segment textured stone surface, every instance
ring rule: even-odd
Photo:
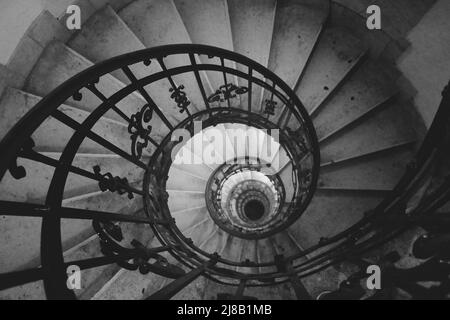
[[[272,40],[270,57],[268,67],[272,71],[285,81],[290,87],[294,86],[300,73],[303,68],[316,40],[316,36],[320,29],[327,13],[326,6],[326,1],[293,1],[288,0],[278,2],[276,10],[274,30],[274,36]]]
[[[413,129],[409,127],[408,123],[404,121],[403,111],[399,105],[395,104],[374,114],[363,122],[347,129],[339,134],[321,144],[321,157],[323,163],[339,160],[367,153],[385,148],[401,143],[414,140],[415,136]]]
[[[28,79],[25,90],[36,95],[45,96],[62,83],[78,73],[93,65],[92,63],[63,44],[59,42],[51,42],[46,48]],[[76,101],[71,97],[66,101],[69,105],[77,107],[83,110],[91,111],[101,104],[101,100],[88,90],[84,88],[80,91],[82,95],[82,101]],[[130,115],[135,113],[141,108],[145,101],[137,95],[130,95],[115,105],[126,114]],[[109,96],[123,88],[123,85],[120,81],[109,75],[104,75],[96,86],[104,95]],[[109,111],[106,116],[118,121],[125,122],[118,114]]]
[[[304,74],[304,76],[296,92],[302,102],[309,112],[310,112],[320,105],[333,91],[341,82],[344,78],[358,63],[364,53],[365,49],[358,39],[349,35],[347,30],[336,28],[329,28],[323,33]]]
[[[303,216],[285,232],[277,234],[268,239],[248,240],[231,236],[216,226],[206,209],[204,191],[206,182],[216,165],[178,165],[170,171],[168,184],[169,206],[178,228],[199,247],[209,253],[218,252],[224,258],[236,261],[272,262],[275,254],[292,255],[348,228],[374,207],[399,178],[411,156],[410,146],[391,148],[396,144],[414,141],[415,135],[408,116],[411,110],[395,101],[379,106],[394,94],[393,84],[399,74],[381,61],[368,60],[361,66],[357,63],[367,45],[373,59],[383,51],[391,39],[384,34],[366,35],[360,8],[354,12],[334,6],[332,23],[325,28],[323,23],[327,13],[327,1],[296,0],[250,1],[241,4],[237,1],[175,0],[79,0],[83,13],[83,30],[74,33],[66,46],[68,32],[64,28],[63,1],[48,10],[62,19],[58,22],[49,12],[43,12],[23,39],[9,65],[0,69],[0,88],[4,93],[0,102],[0,138],[36,103],[58,85],[97,62],[128,52],[154,46],[175,43],[202,43],[233,49],[266,65],[293,88],[304,70],[297,92],[309,111],[324,103],[313,116],[320,140],[323,166],[317,192]],[[76,293],[80,299],[144,299],[173,280],[153,274],[143,275],[111,265],[83,271],[83,289]],[[0,271],[10,271],[40,264],[41,219],[0,216],[0,256],[12,257],[0,261]],[[62,205],[74,208],[143,215],[141,196],[129,202],[125,195],[98,191],[97,182],[69,174]],[[19,158],[18,163],[27,167],[28,177],[16,182],[7,172],[0,185],[1,199],[43,203],[53,173],[52,168]],[[74,165],[89,171],[97,164],[106,172],[126,178],[141,188],[143,171],[86,139],[79,150],[86,154],[76,157]],[[61,224],[63,245],[67,261],[101,256],[99,242],[89,220],[63,220]],[[73,131],[50,118],[33,134],[37,150],[57,160]],[[130,137],[123,119],[109,111],[92,130],[129,153]],[[176,295],[174,299],[216,299],[218,293],[235,293],[237,287],[220,285],[200,276]],[[334,290],[350,271],[346,268],[329,268],[301,280],[313,298],[325,290]],[[79,102],[70,98],[59,109],[81,123],[101,101],[91,93],[82,88],[83,99]],[[394,4],[389,3],[388,24],[397,24],[396,34],[404,34],[433,0],[417,3],[402,18],[389,15],[407,2],[400,0]],[[174,124],[183,117],[170,97],[168,80],[145,87]],[[278,286],[247,288],[243,294],[263,299],[296,299],[289,283]],[[404,256],[400,266],[410,266],[417,262],[410,257],[410,243],[418,233],[414,230],[372,254],[376,258],[387,250],[398,249]],[[1,299],[40,299],[45,297],[41,281],[1,292]],[[109,97],[130,82],[120,70],[101,78],[98,88]],[[125,235],[124,246],[134,238],[147,245],[154,235],[148,226],[120,223]],[[175,83],[184,85],[194,110],[205,107],[193,76],[174,76]],[[135,93],[117,105],[129,116],[136,113],[147,102]],[[160,67],[154,60],[148,68],[138,64],[130,67],[139,78],[161,71]],[[292,168],[289,163],[281,173],[288,197],[293,194]],[[208,78],[202,73],[208,95],[223,81],[217,74],[208,73]],[[275,272],[275,267],[227,267],[243,272]],[[186,56],[164,59],[169,68],[189,63]],[[160,119],[154,116],[152,124],[160,139],[164,133]],[[252,98],[256,109],[265,96],[255,89]],[[218,58],[199,57],[204,62],[218,63]],[[231,105],[246,107],[244,97]],[[27,76],[24,92],[7,86],[20,87]],[[283,152],[281,165],[287,164],[289,158]],[[363,157],[357,156],[384,149],[385,151]],[[262,142],[254,145],[260,150],[266,145]],[[160,246],[155,239],[150,246]],[[174,258],[164,254],[173,263]],[[331,162],[345,160],[336,165]]]
[[[407,148],[402,148],[392,151],[386,157],[386,153],[377,154],[367,159],[357,159],[353,161],[345,162],[341,164],[323,168],[321,172],[319,183],[319,188],[366,190],[392,190],[403,174],[405,173],[407,164],[413,159],[413,152]]]

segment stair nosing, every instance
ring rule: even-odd
[[[353,74],[359,69],[361,65],[365,60],[369,58],[368,51],[370,50],[366,49],[361,52],[355,60],[355,62],[350,65],[344,72],[344,73],[340,79],[332,89],[308,112],[309,116],[312,118],[316,116],[320,109],[322,109],[325,105],[340,89]]]
[[[395,100],[398,94],[394,93],[380,102],[374,105],[367,110],[357,115],[354,119],[347,122],[338,128],[332,131],[323,137],[318,140],[319,144],[322,143],[345,130],[355,124],[363,120],[367,117],[381,109],[389,107]]]

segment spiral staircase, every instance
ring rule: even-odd
[[[435,189],[435,176],[430,173],[447,134],[442,120],[435,120],[427,135],[407,96],[397,85],[400,74],[394,66],[395,57],[405,49],[402,42],[381,31],[368,32],[364,17],[338,2],[310,0],[194,0],[145,0],[97,1],[78,1],[84,15],[81,31],[67,31],[63,19],[44,11],[28,30],[24,41],[26,64],[16,59],[25,82],[5,88],[0,101],[0,151],[0,195],[0,299],[313,299],[331,297],[360,298],[373,296],[368,290],[354,290],[363,279],[366,264],[388,265],[394,275],[428,260],[444,274],[450,270],[439,252],[438,261],[410,254],[415,239],[428,243],[426,223],[436,226],[438,222],[420,219],[427,213],[434,213],[448,198],[446,185]],[[81,289],[67,289],[67,267],[74,265],[81,269]],[[422,14],[431,1],[417,1]],[[441,214],[438,225],[448,227],[448,218]],[[439,248],[449,241],[438,232]],[[245,143],[235,142],[242,136],[254,136]],[[204,161],[204,154],[213,154],[213,161]],[[442,107],[440,119],[449,118]],[[396,290],[389,298],[402,297]]]

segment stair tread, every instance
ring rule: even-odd
[[[7,66],[9,69],[25,78],[28,76],[43,50],[51,41],[56,40],[64,42],[70,37],[70,31],[55,18],[51,13],[44,9],[33,21],[20,40],[8,61]]]
[[[208,216],[208,212],[207,207],[203,206],[196,208],[191,208],[180,211],[172,212],[171,213],[175,220],[177,226],[182,232],[192,226],[204,220]]]
[[[366,21],[367,21],[366,14],[361,15],[345,6],[333,1],[331,5],[330,25],[343,27],[349,30],[351,30],[352,34],[362,40],[369,48],[369,54],[371,58],[375,58],[379,57],[386,47],[393,39],[385,32],[368,32]],[[366,5],[365,10],[368,9]]]
[[[73,76],[93,65],[90,61],[81,56],[74,51],[58,41],[54,41],[47,46],[39,60],[30,75],[24,90],[33,94],[40,96],[45,96],[58,86]],[[102,103],[93,93],[86,89],[81,89],[82,97],[82,101],[75,101],[72,97],[67,100],[67,104],[90,112]],[[145,101],[139,95],[131,94],[118,103],[117,107],[130,116],[140,110]],[[105,96],[109,96],[115,93],[124,87],[123,83],[109,75],[104,75],[96,86]],[[116,113],[110,111],[104,116],[124,123],[126,122]]]
[[[9,216],[3,216],[2,223],[0,226],[2,242],[4,245],[0,248],[4,255],[10,257],[1,261],[0,266],[3,271],[13,271],[19,269],[35,267],[39,266],[40,262],[40,254],[41,218],[31,217]],[[142,208],[142,200],[137,197],[131,201],[126,197],[110,193],[101,193],[84,199],[76,200],[68,200],[62,205],[66,207],[91,210],[101,210],[105,212],[123,213],[136,212]],[[70,249],[94,234],[90,220],[78,219],[61,219],[61,237],[64,251]],[[13,256],[7,254],[7,252],[16,252]]]
[[[258,262],[257,261],[256,242],[255,240],[246,240],[242,242],[242,245],[240,259],[238,260],[243,261],[248,260],[254,263]],[[248,272],[258,272],[258,269],[253,267],[242,267],[242,270],[240,267],[239,271]]]
[[[105,5],[109,5],[110,6],[115,10],[119,10],[125,7],[135,0],[94,0],[96,1],[92,1],[92,5],[97,9],[99,10],[103,8]]]
[[[348,158],[352,156],[366,153],[391,146],[406,141],[410,141],[415,139],[415,133],[408,123],[405,122],[404,114],[405,110],[399,104],[395,104],[376,113],[357,126],[348,129],[321,144],[321,153],[322,163],[324,163],[344,158]],[[352,144],[347,142],[352,140]]]
[[[198,134],[191,138],[186,144],[177,146],[178,150],[173,150],[171,155],[174,155],[172,165],[180,168],[180,169],[194,174],[205,179],[208,179],[211,172],[215,170],[220,165],[216,163],[216,157],[220,160],[220,153],[216,154],[212,152],[214,145],[207,142],[202,142],[202,135]],[[210,149],[209,151],[201,148],[206,148],[208,145]]]
[[[191,226],[188,231],[187,229],[184,233],[185,236],[192,239],[194,243],[198,248],[200,244],[204,244],[204,240],[212,235],[214,240],[215,230],[216,230],[216,226],[213,220],[205,218],[204,220],[207,220],[203,223],[196,224],[194,228]]]
[[[382,28],[396,37],[404,37],[409,30],[417,23],[427,10],[427,5],[420,1],[411,1],[399,0],[394,2],[387,0],[379,0],[375,3],[373,1],[367,0],[359,1],[337,0],[338,3],[341,3],[346,6],[362,15],[366,15],[366,11],[369,6],[374,4],[379,6],[383,13],[383,24],[386,26]],[[406,6],[409,10],[403,10]]]
[[[302,215],[289,229],[291,233],[301,246],[306,249],[317,244],[322,237],[329,237],[335,235],[349,227],[362,218],[365,212],[372,209],[382,200],[381,196],[374,194],[368,194],[356,191],[349,192],[345,191],[326,191],[318,190],[307,209]]]
[[[294,194],[294,186],[292,177],[293,175],[293,169],[292,162],[289,162],[278,174],[283,183],[285,189],[285,193],[286,201],[290,202]]]
[[[414,154],[412,150],[403,148],[388,153],[376,154],[370,158],[358,159],[353,161],[349,161],[339,165],[330,166],[322,169],[318,184],[319,187],[330,188],[337,188],[361,190],[392,190],[401,177],[404,173],[407,165],[412,159]]]
[[[27,176],[19,180],[15,179],[8,173],[0,183],[0,189],[2,194],[1,198],[5,200],[22,202],[21,201],[36,203],[44,203],[46,198],[47,189],[52,179],[55,168],[42,163],[24,159],[19,159],[17,164],[25,167],[27,172]],[[99,165],[102,169],[101,174],[109,173],[122,178],[126,178],[132,185],[132,183],[141,181],[144,171],[136,166],[121,158],[112,159],[108,158],[84,157],[79,155],[73,160],[73,165],[88,172],[93,173],[93,167]],[[100,191],[98,181],[83,177],[74,173],[69,173],[64,191],[63,197],[66,201],[89,193]]]
[[[338,289],[339,285],[342,281],[346,280],[346,275],[331,267],[325,269],[307,277],[301,279],[302,282],[305,288],[312,297],[315,300],[322,292],[327,291],[333,291]]]
[[[134,33],[148,46],[155,46],[173,43],[187,43],[192,42],[173,1],[159,0],[139,0],[133,2],[119,12],[119,16],[123,19]]]
[[[235,0],[228,0],[229,13],[230,17],[234,51],[250,58],[264,66],[268,67],[274,23],[276,6],[276,0],[249,0],[245,1]],[[259,109],[261,98],[262,88],[258,86],[252,86],[252,108]],[[246,111],[248,107],[248,95],[241,95],[241,107]],[[236,66],[239,71],[247,73],[249,69],[239,64]],[[239,78],[239,85],[247,87],[248,83],[246,80]],[[255,72],[253,75],[259,78],[263,78]]]
[[[265,238],[263,239],[258,239],[257,242],[257,251],[258,263],[263,263],[272,262],[274,261],[274,257],[276,253],[269,238]],[[276,272],[277,270],[275,266],[272,266],[268,267],[260,267],[258,272],[263,273]]]
[[[83,270],[82,273],[82,286],[81,290],[76,290],[74,291],[78,299],[88,299],[95,294],[96,291],[101,287],[102,283],[107,282],[114,274],[120,270],[120,266],[114,264]],[[100,251],[101,249],[99,239],[95,236],[91,241],[85,243],[74,251],[65,254],[66,261],[75,261],[94,258],[101,256]]]
[[[145,49],[144,45],[120,18],[110,6],[106,6],[90,17],[81,30],[77,33],[68,41],[67,45],[91,61],[101,61],[130,52],[138,50]],[[122,72],[122,80],[125,84],[128,80]]]
[[[213,157],[220,160],[220,164],[234,159],[235,155],[235,151],[233,143],[230,140],[228,136],[228,128],[224,125],[220,124],[214,127],[210,127],[202,131],[203,137],[203,152],[208,147],[212,154],[211,148],[213,148],[214,152],[218,154]]]
[[[239,261],[241,253],[243,243],[245,240],[241,238],[230,235],[226,244],[222,252],[222,258],[237,262]]]
[[[82,277],[83,285],[81,291],[76,292],[77,296],[82,299],[89,299],[94,296],[96,292],[108,282],[121,268],[116,264],[112,264],[94,268],[83,270]],[[131,248],[131,240],[135,239],[144,244],[145,245],[150,241],[152,234],[149,225],[125,223],[119,223],[120,228],[121,227],[124,238],[121,243],[125,247]],[[74,250],[65,253],[65,257],[66,261],[74,261],[102,256],[100,252],[100,242],[97,237],[93,237],[92,241],[89,241]],[[138,215],[143,216],[145,215],[142,210]]]
[[[173,0],[176,7],[193,43],[213,46],[233,51],[233,46],[227,1],[223,0]],[[214,88],[219,88],[223,83],[223,74],[216,72],[207,72],[210,81]],[[221,64],[218,58],[211,59],[206,56],[199,56],[200,60],[205,63]],[[227,78],[229,82],[233,81],[233,77],[228,75]],[[230,65],[227,61],[226,65]]]
[[[229,50],[233,50],[232,40],[230,28],[230,24],[227,5],[226,1],[220,0],[191,0],[187,1],[183,0],[174,0],[175,5],[188,32],[191,40],[195,43],[216,46]]]
[[[209,167],[204,164],[200,164],[186,163],[187,164],[181,163],[173,163],[171,167],[172,168],[176,168],[180,170],[184,171],[198,177],[203,179],[204,180],[208,180],[212,172],[211,168]]]
[[[172,0],[138,0],[133,2],[118,13],[122,19],[147,48],[163,45],[184,43],[192,43],[191,39],[181,18]],[[204,105],[203,99],[197,84],[194,74],[190,73],[173,76],[174,81],[177,85],[183,85],[188,98],[192,104],[191,108],[201,110]],[[164,59],[164,62],[168,68],[191,64],[187,55],[176,55]],[[209,82],[201,72],[202,81],[205,85],[205,89],[209,95],[211,90],[207,91]]]
[[[0,291],[0,299],[3,300],[45,300],[46,298],[43,280],[39,280],[41,281],[32,282],[19,286]]]
[[[322,167],[317,191],[306,211],[288,230],[265,239],[247,240],[232,236],[218,227],[210,217],[205,201],[205,186],[211,174],[221,164],[172,164],[166,186],[169,209],[182,233],[209,254],[217,251],[223,258],[237,261],[272,262],[275,254],[292,255],[317,244],[322,237],[331,237],[351,226],[379,203],[383,191],[391,190],[403,173],[413,154],[411,145],[394,146],[417,139],[412,126],[405,120],[406,106],[392,100],[396,71],[384,66],[382,61],[371,60],[361,65],[366,42],[372,35],[361,37],[359,29],[350,35],[343,29],[352,23],[339,20],[357,14],[332,4],[334,12],[345,12],[325,26],[328,0],[249,0],[242,3],[236,0],[101,0],[91,3],[79,0],[90,12],[83,17],[83,28],[64,45],[66,34],[41,34],[44,49],[29,75],[23,91],[7,87],[0,99],[0,139],[41,99],[62,83],[97,62],[122,54],[148,47],[177,43],[197,43],[217,46],[249,56],[270,69],[295,90],[308,110],[314,111],[313,118],[321,146]],[[114,264],[82,271],[83,290],[74,292],[80,299],[144,299],[173,280],[152,273],[144,275]],[[15,270],[40,264],[41,218],[0,216],[0,242],[5,243],[0,249],[0,256],[17,256],[0,263],[0,270]],[[63,203],[66,207],[128,214],[132,212],[143,215],[141,195],[129,201],[125,195],[99,191],[98,182],[69,173]],[[1,199],[35,203],[44,202],[53,172],[53,167],[20,158],[17,163],[26,167],[28,175],[23,180],[14,180],[8,172],[0,183]],[[86,138],[72,164],[91,172],[94,165],[100,165],[102,172],[119,176],[142,188],[143,170]],[[61,230],[65,261],[100,257],[100,243],[89,220],[62,219]],[[54,118],[48,118],[33,135],[37,151],[58,160],[74,131]],[[126,120],[110,110],[95,125],[91,130],[130,154],[131,142]],[[234,293],[237,287],[223,286],[201,276],[175,295],[174,299],[215,299],[218,293]],[[165,78],[145,88],[174,125],[185,117],[170,96],[171,83]],[[335,290],[346,275],[333,268],[328,268],[300,280],[313,298],[325,290]],[[69,99],[58,109],[81,124],[102,102],[86,88],[81,88],[82,100]],[[243,294],[261,299],[291,299],[295,296],[289,283],[270,287],[248,287]],[[191,104],[190,109],[193,113],[205,107],[193,73],[172,76],[177,86],[183,85]],[[1,292],[0,299],[45,299],[42,280]],[[147,225],[122,223],[127,244],[134,238],[153,247],[160,245]],[[131,81],[119,70],[102,77],[96,87],[108,98]],[[394,34],[404,34],[417,20],[416,11],[422,13],[426,5],[415,5],[414,12],[406,17],[387,16]],[[293,194],[292,164],[283,149],[280,153],[281,175],[288,203]],[[136,91],[116,105],[129,117],[140,111],[147,101]],[[224,83],[222,73],[208,71],[200,73],[208,95]],[[162,71],[156,59],[148,66],[138,64],[129,67],[138,79]],[[168,68],[191,64],[187,55],[161,57]],[[157,116],[152,118],[153,133],[158,143],[169,132]],[[263,273],[276,271],[276,267],[247,268],[223,266],[241,272]],[[259,108],[266,97],[260,89],[253,90],[253,106]],[[262,149],[268,143],[258,140],[250,156],[265,158]],[[247,94],[231,100],[231,107],[247,108]],[[220,64],[218,57],[195,56],[201,62]],[[379,50],[386,39],[380,36],[370,50]],[[226,155],[229,161],[230,139],[227,133]],[[399,5],[380,1],[394,11]],[[234,126],[218,125],[221,132]],[[247,150],[232,157],[250,155]],[[228,76],[226,82],[234,82],[236,77]],[[144,156],[155,150],[151,144]],[[238,85],[248,86],[241,78]],[[52,20],[48,12],[42,17]],[[176,259],[165,252],[171,262]],[[241,64],[237,69],[248,72]],[[44,24],[35,30],[46,29]],[[187,150],[191,157],[195,150]]]
[[[205,288],[208,281],[209,280],[204,277],[200,277],[195,280],[182,289],[182,290],[172,297],[172,300],[202,300],[202,299],[204,295]]]
[[[142,275],[139,271],[132,271],[121,269],[120,273],[114,278],[112,278],[110,283],[106,283],[105,288],[99,291],[96,295],[91,298],[94,300],[140,300],[145,298],[158,290],[171,279],[155,274]]]
[[[270,44],[272,36],[276,5],[276,1],[272,0],[250,0],[246,1],[234,0],[228,2],[232,33],[234,50],[242,55],[247,56],[264,66],[267,66],[270,53]]]
[[[326,104],[320,113],[315,116],[313,120],[319,140],[343,126],[356,120],[372,108],[385,101],[394,93],[394,87],[390,78],[386,75],[379,71],[383,69],[376,61],[370,60],[358,69],[343,85],[340,89]]]
[[[107,6],[93,14],[84,25],[81,31],[74,36],[68,43],[70,47],[90,60],[95,62],[99,62],[119,55],[139,50],[145,49],[145,46],[129,28],[110,6]],[[155,103],[159,106],[164,106],[163,111],[172,123],[177,123],[172,118],[180,120],[182,117],[175,103],[169,104],[167,102],[170,98],[170,82],[166,79],[162,79],[145,87]],[[157,63],[153,63],[148,66],[141,64],[134,64],[129,66],[130,69],[138,79],[163,71]],[[115,77],[124,83],[129,83],[130,80],[121,69],[112,73]]]
[[[292,295],[290,288],[283,284],[281,285],[266,287],[250,287],[246,289],[244,293],[248,296],[255,297],[259,300],[279,300],[286,299],[290,297],[290,299],[296,299]]]
[[[175,191],[171,190],[173,191],[168,191],[169,195],[168,203],[170,212],[178,211],[186,208],[187,203],[192,207],[199,207],[205,205],[205,198],[204,193],[189,193],[181,191]]]
[[[300,1],[288,0],[277,3],[271,50],[268,67],[291,87],[295,85],[297,79],[301,72],[314,45],[316,35],[320,30],[327,15],[326,5],[326,1]]]
[[[143,275],[138,271],[132,271],[121,269],[112,279],[103,285],[102,289],[98,291],[96,295],[91,298],[94,300],[139,300],[144,299],[174,280],[152,273]],[[153,237],[148,245],[148,246],[153,248],[161,246],[161,244],[157,238]],[[169,262],[178,265],[180,264],[170,255],[165,252],[161,253]]]
[[[222,253],[226,245],[229,234],[224,231],[221,229],[212,221],[212,232],[210,233],[208,238],[203,239],[201,249],[207,252],[212,254],[216,252],[220,254]],[[227,266],[222,266],[225,268],[230,268]]]
[[[284,257],[291,256],[297,254],[301,252],[300,250],[292,240],[291,240],[286,232],[279,232],[276,234],[271,238],[272,244],[277,255],[283,255]]]
[[[42,98],[18,89],[8,88],[0,101],[1,109],[0,108],[2,128],[0,130],[0,137],[4,136],[20,118],[35,106]],[[36,145],[35,150],[49,152],[62,152],[73,134],[73,130],[61,122],[50,116],[43,122],[33,134],[32,137]],[[125,151],[130,153],[131,141],[126,127],[119,123],[112,121],[107,118],[101,118],[93,127],[91,131]],[[89,113],[76,107],[66,105],[62,105],[57,109],[81,124],[89,115]],[[89,139],[85,139],[82,143],[79,149],[80,153],[106,154],[111,152],[100,145]]]
[[[204,180],[189,174],[184,171],[180,170],[175,167],[172,167],[169,172],[169,178],[166,183],[166,189],[179,189],[189,191],[198,191],[205,192],[206,181]]]
[[[304,73],[302,80],[297,89],[296,92],[302,102],[309,111],[314,110],[325,98],[331,94],[336,87],[346,76],[349,71],[357,65],[360,58],[364,53],[365,49],[363,44],[356,38],[350,35],[347,31],[340,28],[329,28],[324,31]]]

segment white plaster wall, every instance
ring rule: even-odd
[[[441,92],[450,79],[450,0],[439,0],[408,35],[408,39],[411,43],[411,47],[402,55],[398,62],[399,68],[405,76],[418,91],[415,97],[415,104],[427,127],[431,125],[432,120],[441,100]]]

